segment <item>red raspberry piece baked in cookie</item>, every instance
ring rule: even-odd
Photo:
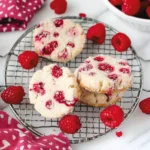
[[[58,47],[58,42],[57,41],[53,41],[49,43],[43,48],[42,53],[43,54],[50,55],[55,49],[56,48]]]
[[[51,65],[46,66],[41,70],[36,71],[33,75],[30,82],[29,89],[29,95],[30,103],[34,105],[35,109],[43,116],[47,118],[58,118],[63,116],[73,111],[74,107],[76,103],[80,98],[80,90],[78,85],[76,79],[73,74],[68,68],[64,67],[59,67],[59,66],[55,64],[51,64]]]
[[[85,60],[76,70],[75,73],[76,78],[77,76],[77,81],[79,82],[80,86],[92,92],[99,93],[104,93],[108,94],[113,92],[114,91],[123,91],[129,88],[132,84],[132,80],[131,69],[127,61],[115,58],[110,56],[104,55],[97,55],[99,56],[90,57]]]
[[[79,54],[80,54],[83,49],[85,42],[86,38],[85,37],[84,31],[80,25],[75,23],[68,19],[57,19],[55,20],[47,20],[43,22],[41,26],[35,28],[34,32],[33,41],[35,49],[35,50],[40,56],[44,57],[53,61],[62,62],[66,62],[73,59]]]
[[[109,64],[105,63],[100,63],[98,66],[99,70],[106,71],[104,72],[109,72],[109,73],[114,71],[114,67]]]
[[[111,128],[115,128],[119,126],[122,122],[124,118],[124,113],[122,109],[118,106],[117,105],[113,105],[111,106],[110,106],[104,109],[100,114],[100,118],[105,125]]]
[[[53,77],[58,78],[62,76],[63,75],[63,71],[58,65],[54,65],[51,70],[52,70],[51,73]]]
[[[32,91],[33,89],[33,91],[42,95],[46,94],[45,93],[44,87],[44,83],[42,82],[37,83],[33,84],[33,88],[29,90]]]

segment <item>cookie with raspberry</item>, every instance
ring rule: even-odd
[[[33,75],[30,82],[29,89],[29,95],[30,103],[34,105],[35,109],[43,116],[47,118],[58,118],[63,116],[73,111],[74,107],[76,103],[80,98],[80,90],[75,77],[71,71],[67,68],[66,67],[62,67],[62,68],[55,64],[51,64],[51,65],[46,66],[41,70],[36,71]]]
[[[104,55],[97,55],[99,56],[90,57],[86,59],[84,63],[83,63],[76,69],[75,74],[75,75],[80,86],[92,92],[109,94],[109,95],[114,92],[123,91],[131,87],[132,83],[132,77],[131,68],[126,60],[118,59],[110,56]]]
[[[83,29],[80,25],[75,23],[71,20],[67,19],[57,19],[53,20],[47,20],[42,23],[36,27],[35,27],[33,39],[35,50],[39,55],[48,59],[50,59],[53,61],[62,62],[66,62],[72,60],[78,55],[82,52],[85,42],[86,39],[85,36]]]
[[[120,101],[123,94],[123,92],[113,92],[110,96],[109,94],[95,93],[89,91],[82,88],[81,89],[81,95],[80,102],[86,104],[90,106],[97,107],[102,107],[114,104],[119,101]]]

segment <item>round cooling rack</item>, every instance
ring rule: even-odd
[[[27,129],[31,131],[38,136],[43,135],[47,135],[51,133],[58,134],[60,130],[57,124],[58,124],[59,119],[50,119],[48,120],[43,117],[35,110],[33,105],[29,103],[28,93],[29,83],[32,76],[35,71],[41,69],[42,67],[51,63],[56,63],[41,57],[37,67],[31,70],[25,70],[18,64],[17,60],[17,56],[25,50],[34,50],[33,43],[32,44],[34,26],[31,28],[20,37],[14,45],[9,54],[7,58],[5,70],[5,86],[7,87],[10,85],[20,85],[24,87],[26,94],[22,103],[17,105],[10,105],[10,107],[17,118]],[[73,72],[87,57],[99,54],[109,55],[120,58],[128,60],[132,70],[133,78],[133,84],[131,88],[125,93],[121,101],[117,103],[123,110],[125,115],[124,117],[124,121],[129,117],[136,107],[138,103],[139,99],[142,89],[142,81],[143,83],[142,74],[142,68],[139,60],[133,48],[129,48],[128,51],[122,53],[116,52],[113,48],[111,44],[111,38],[117,31],[110,26],[106,25],[106,30],[107,36],[104,44],[100,45],[95,44],[90,41],[86,41],[86,43],[83,52],[74,59],[74,60],[67,63],[58,63],[58,65],[63,66],[69,67]],[[70,135],[66,134],[66,135],[70,140],[71,143],[78,143],[88,141],[107,134],[112,130],[104,125],[100,119],[98,114],[104,109],[102,108],[91,107],[84,104],[78,104],[75,108],[73,113],[79,116],[82,124],[82,128],[74,135]],[[75,22],[80,24],[84,28],[85,34],[89,27],[99,22],[100,21],[89,18],[85,18],[83,19],[79,17],[61,17],[64,19],[71,19]]]

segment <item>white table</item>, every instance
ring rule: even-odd
[[[137,107],[131,117],[122,125],[116,131],[122,131],[124,135],[120,138],[115,136],[115,131],[101,138],[98,138],[92,141],[76,145],[72,145],[73,150],[110,150],[150,150],[150,115],[146,115],[142,113],[138,107]],[[112,26],[118,30],[126,33],[130,36],[133,45],[137,51],[140,56],[146,57],[145,49],[147,49],[146,45],[148,44],[150,37],[150,33],[146,33],[138,31],[136,31],[115,16],[107,9],[103,3],[104,0],[68,0],[68,11],[64,14],[69,16],[73,15],[77,15],[82,12],[87,14],[88,17],[92,17],[108,24]],[[0,33],[0,54],[5,54],[9,52],[11,48],[14,43],[25,31],[16,31],[18,32]],[[57,17],[49,7],[50,0],[47,0],[43,8],[37,13],[27,27],[29,28],[40,21],[49,18]],[[144,70],[144,88],[150,89],[150,62],[142,62]],[[3,72],[4,68],[5,58],[0,58],[1,69],[0,70],[0,85],[3,84],[4,79],[3,78]],[[148,97],[150,93],[143,92],[142,98]],[[6,108],[5,110],[12,115],[10,109]]]

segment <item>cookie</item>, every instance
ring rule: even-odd
[[[97,107],[102,107],[114,104],[119,101],[120,101],[123,94],[123,92],[115,92],[110,95],[106,94],[96,93],[91,92],[82,88],[81,93],[81,95],[80,102],[86,104],[90,106]]]
[[[53,61],[62,62],[66,62],[72,60],[78,55],[82,52],[85,42],[86,39],[85,36],[84,32],[82,28],[79,24],[75,24],[72,20],[66,19],[58,19],[54,20],[47,20],[35,27],[34,33],[33,36],[33,41],[35,50],[40,56],[44,57]]]
[[[75,75],[80,86],[92,92],[101,93],[112,94],[110,93],[117,91],[115,92],[123,91],[131,87],[132,83],[132,78],[131,69],[127,61],[125,60],[115,58],[110,56],[102,55],[97,55],[99,56],[90,57],[85,60],[85,62],[80,65],[79,68],[76,69],[75,74]]]
[[[64,67],[62,67],[62,68],[55,64],[51,64],[51,65],[46,66],[41,70],[36,71],[33,75],[30,82],[29,89],[29,95],[30,103],[34,105],[35,109],[44,117],[49,118],[58,118],[63,116],[73,111],[74,107],[76,103],[80,98],[80,90],[78,85],[76,79],[73,74],[68,68]]]

